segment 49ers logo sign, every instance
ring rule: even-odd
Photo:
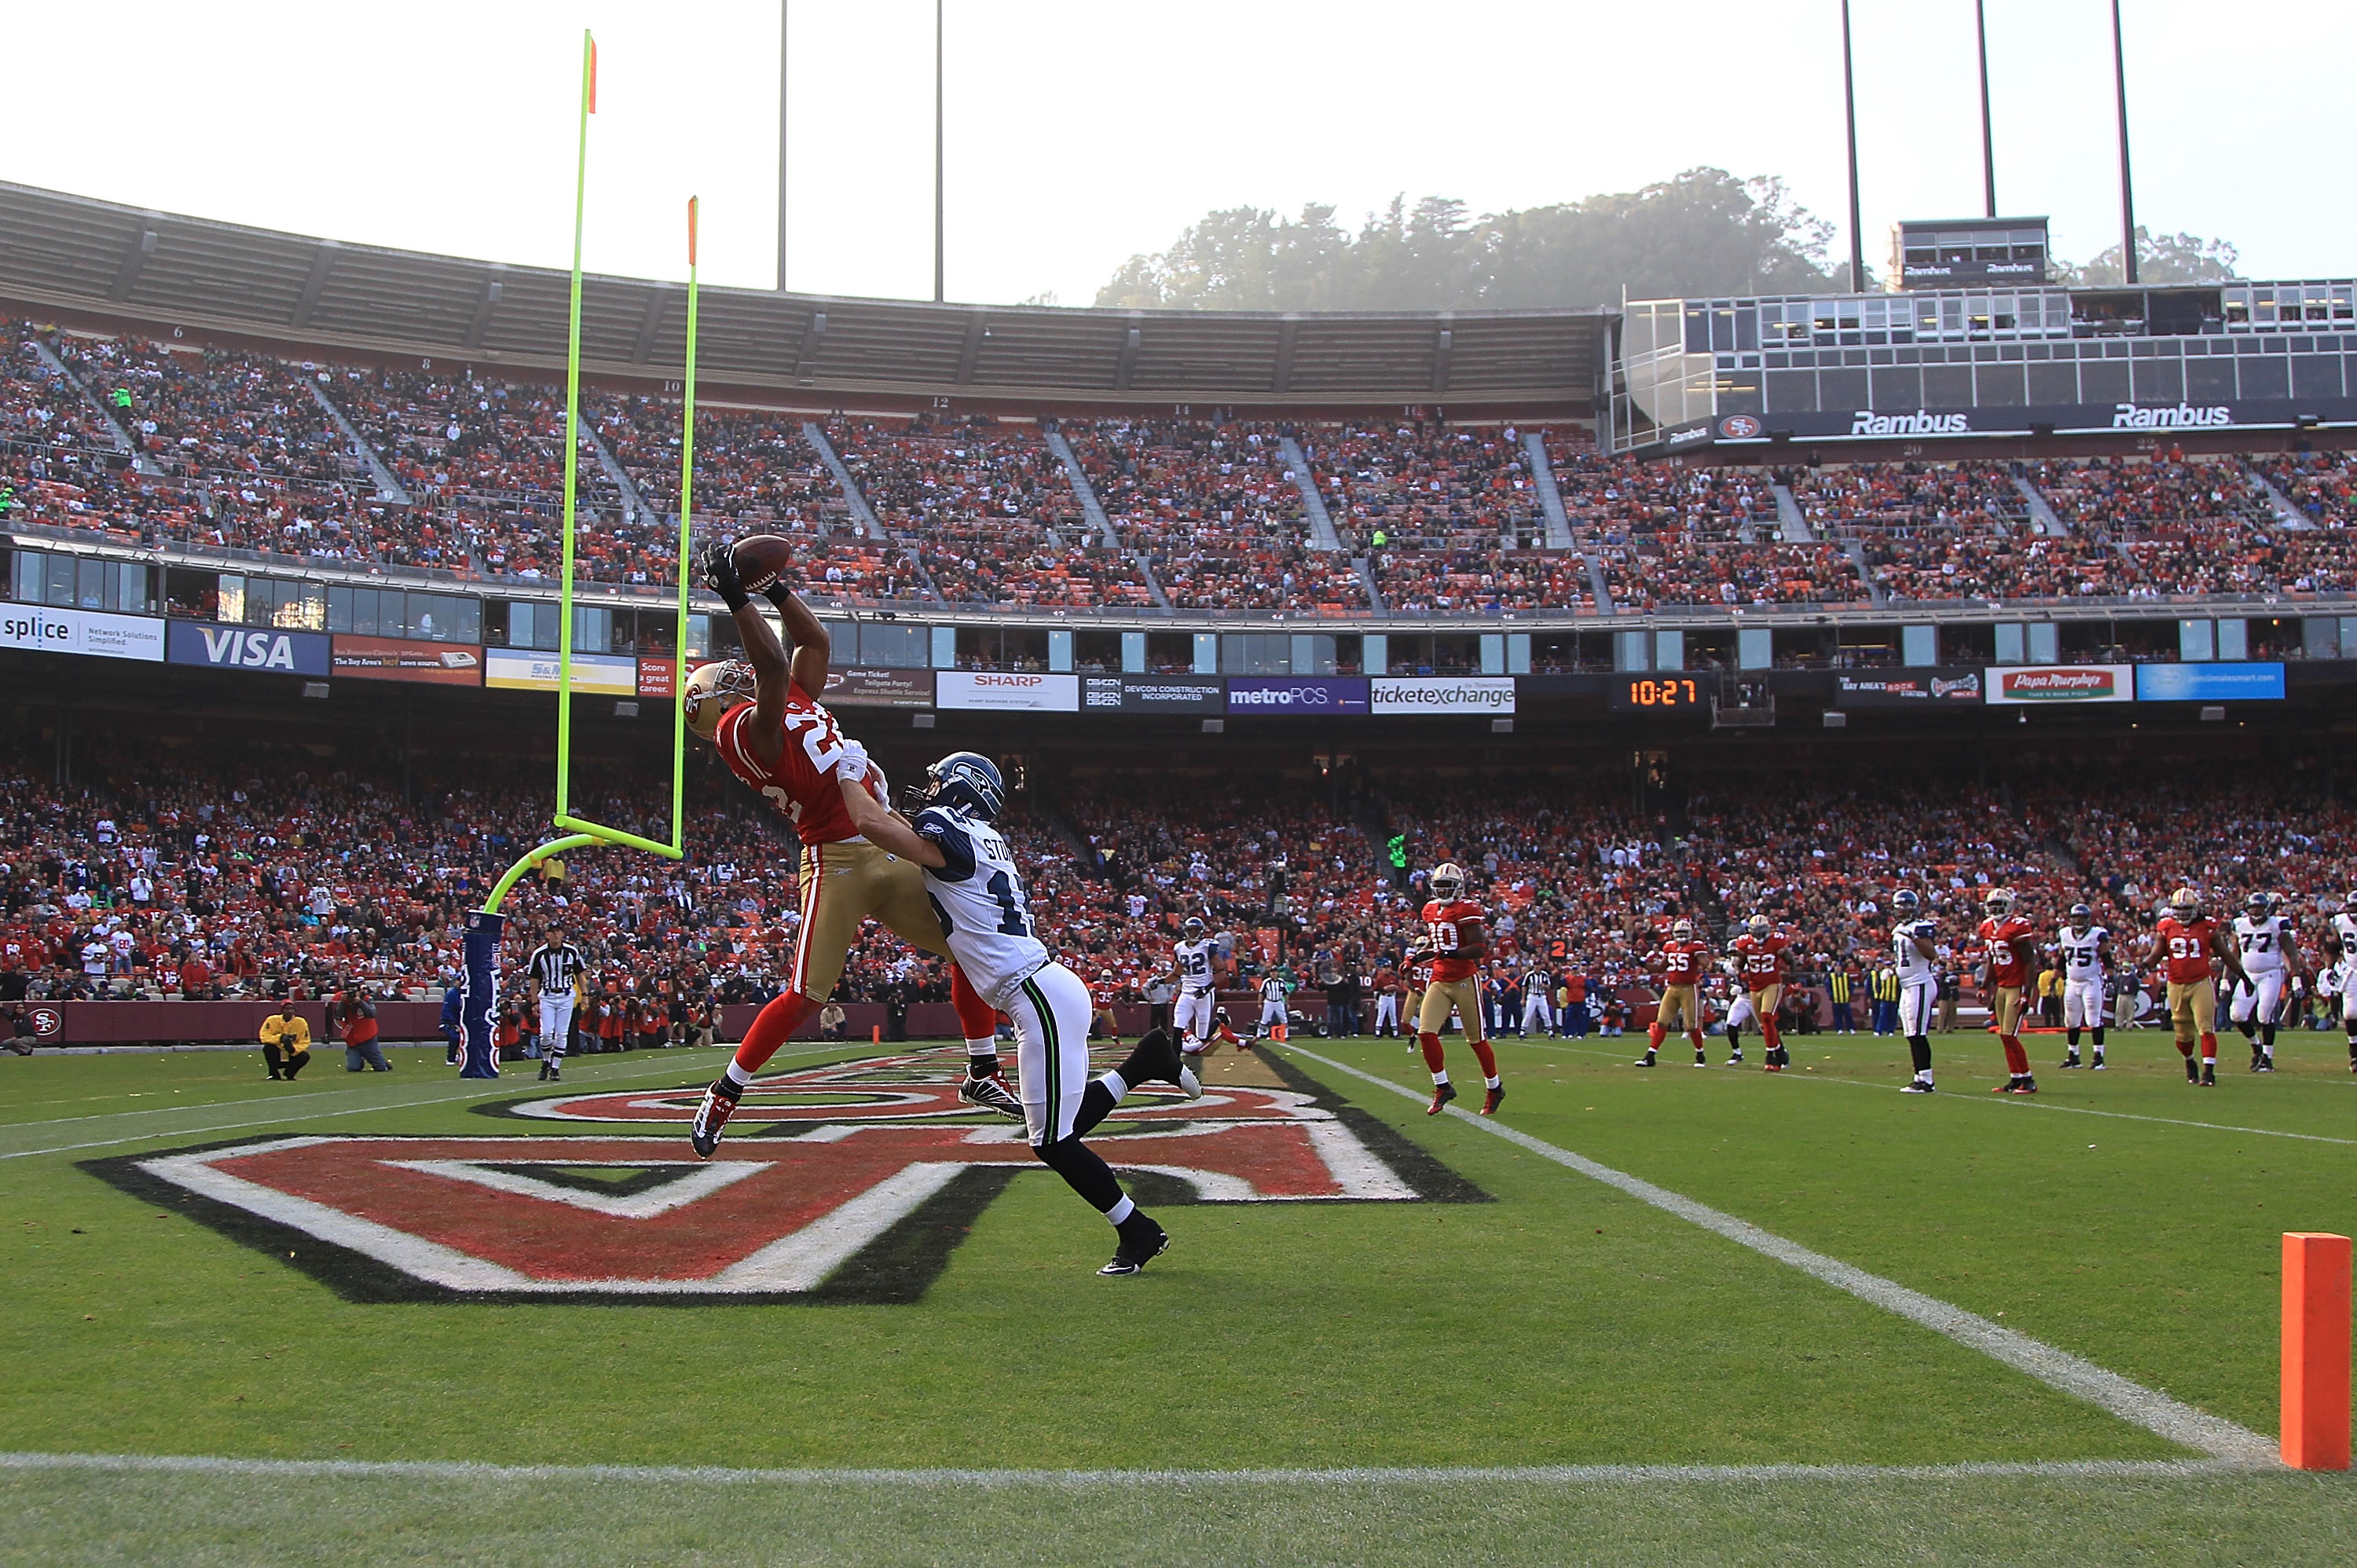
[[[982,1210],[1022,1171],[1043,1171],[1013,1122],[978,1120],[954,1098],[963,1057],[941,1053],[874,1058],[759,1080],[715,1160],[696,1160],[683,1134],[698,1092],[566,1096],[500,1107],[502,1114],[546,1122],[640,1123],[622,1131],[457,1136],[294,1134],[86,1163],[85,1168],[147,1200],[174,1207],[323,1280],[350,1300],[712,1302],[725,1300],[911,1302],[920,1298]],[[1264,1058],[1194,1103],[1172,1096],[1127,1104],[1091,1138],[1145,1205],[1486,1200],[1485,1196],[1380,1122],[1332,1099],[1293,1069]]]

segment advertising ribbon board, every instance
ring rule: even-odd
[[[170,622],[167,654],[171,663],[273,673],[326,676],[331,672],[331,638],[325,634],[306,631],[178,621]]]
[[[0,647],[156,662],[166,658],[166,623],[157,619],[113,613],[27,605],[0,605]]]
[[[1835,699],[1841,707],[1929,707],[1964,704],[1981,705],[1985,683],[1981,670],[1974,667],[1954,668],[1916,667],[1868,671],[1836,671]]]
[[[1222,681],[1213,677],[1170,677],[1138,675],[1082,676],[1082,709],[1093,712],[1165,713],[1192,714],[1217,714],[1226,711],[1226,690]]]
[[[1069,673],[1048,674],[981,671],[941,671],[937,676],[936,704],[944,709],[1072,713],[1079,709],[1078,676]]]
[[[554,693],[559,690],[560,660],[556,653],[486,648],[484,654],[484,684],[490,688]],[[631,697],[637,694],[638,660],[626,656],[576,654],[573,660],[573,686],[576,694]]]
[[[2136,697],[2141,702],[2171,702],[2279,701],[2285,698],[2285,666],[2278,662],[2230,662],[2222,663],[2157,663],[2136,667]]]
[[[1513,677],[1375,678],[1372,683],[1372,712],[1376,714],[1477,714],[1512,715],[1516,711],[1516,690]]]
[[[2135,665],[2097,665],[1988,667],[1984,670],[1985,701],[1991,705],[2031,704],[2054,706],[2129,702],[2134,699]]]
[[[1364,714],[1370,712],[1369,681],[1358,677],[1231,678],[1227,683],[1227,712],[1232,714],[1265,714],[1279,716],[1315,716],[1337,714]]]
[[[449,685],[479,686],[482,680],[482,650],[479,646],[372,637],[339,635],[333,640],[332,667],[338,677]]]

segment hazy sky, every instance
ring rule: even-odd
[[[948,0],[948,294],[952,300],[1088,302],[1114,266],[1216,206],[1337,203],[1349,222],[1398,193],[1454,195],[1482,211],[1631,188],[1699,164],[1783,177],[1821,217],[1846,221],[1837,0],[1458,5],[1200,0],[1182,5]],[[579,29],[595,28],[601,55],[600,112],[591,124],[589,269],[633,275],[683,275],[683,199],[704,197],[705,280],[763,287],[774,283],[778,4],[705,0],[195,5],[113,0],[102,5],[10,6],[0,37],[13,68],[0,102],[0,177],[176,211],[355,241],[548,265],[568,259]],[[2126,0],[2138,218],[2237,242],[2248,275],[2298,277],[2357,273],[2357,213],[2337,188],[2346,66],[2357,43],[2357,4],[2285,0],[2252,11],[2189,0]],[[822,293],[931,296],[932,5],[922,0],[791,5],[791,284]],[[2083,260],[2119,235],[2107,0],[1988,0],[2001,209],[2052,216],[2057,252]],[[1971,0],[1855,0],[1866,252],[1879,269],[1892,220],[1981,211]]]

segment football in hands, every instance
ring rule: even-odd
[[[740,585],[749,595],[766,594],[791,563],[794,548],[787,537],[771,533],[748,535],[735,542],[731,557]]]

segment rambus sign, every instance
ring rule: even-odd
[[[1993,667],[1986,670],[1984,693],[1988,704],[2061,704],[2130,702],[2134,700],[2134,665],[2086,665],[2053,667]]]

